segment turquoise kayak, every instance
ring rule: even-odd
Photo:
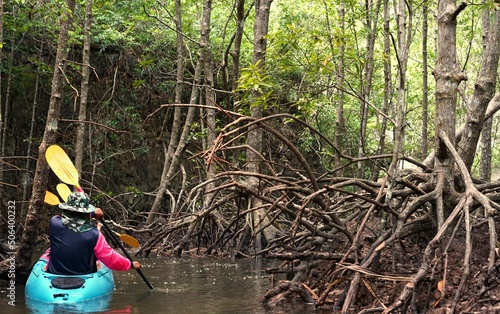
[[[25,293],[27,301],[34,301],[53,304],[74,304],[107,297],[113,292],[115,286],[113,272],[101,262],[102,267],[95,273],[84,275],[75,275],[69,276],[52,274],[44,271],[44,267],[48,261],[41,259],[35,263],[26,284],[25,289]]]

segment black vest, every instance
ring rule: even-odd
[[[54,274],[71,275],[89,274],[97,271],[96,264],[96,258],[94,254],[94,249],[99,237],[99,231],[95,228],[82,233],[75,232],[67,228],[63,225],[61,216],[55,216],[51,218],[49,225],[50,227],[50,260],[48,266],[47,271]]]

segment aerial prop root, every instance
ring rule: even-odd
[[[496,233],[493,217],[495,211],[491,205],[490,201],[487,196],[478,191],[474,185],[467,169],[461,158],[449,139],[442,131],[439,135],[440,140],[445,144],[452,155],[465,184],[465,191],[456,207],[453,210],[432,240],[428,244],[424,252],[423,262],[413,280],[407,284],[399,296],[393,304],[384,310],[383,313],[390,313],[403,306],[411,296],[413,291],[418,284],[427,274],[433,254],[439,243],[458,215],[464,213],[464,228],[466,232],[465,239],[466,238],[463,266],[463,273],[461,281],[456,291],[451,308],[451,313],[455,312],[467,283],[470,272],[470,258],[472,250],[471,232],[469,210],[475,200],[483,206],[486,210],[489,227],[489,232],[490,246],[488,262],[488,272],[490,272],[494,266],[495,261]]]

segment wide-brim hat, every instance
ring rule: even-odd
[[[72,192],[68,197],[67,202],[58,204],[60,209],[83,213],[90,213],[95,211],[95,207],[90,204],[90,200],[87,194],[83,192]]]

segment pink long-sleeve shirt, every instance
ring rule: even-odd
[[[122,271],[128,270],[132,267],[132,262],[118,253],[112,248],[110,247],[102,233],[99,233],[99,237],[97,242],[94,248],[94,253],[98,260],[104,263],[108,267],[113,270]]]

